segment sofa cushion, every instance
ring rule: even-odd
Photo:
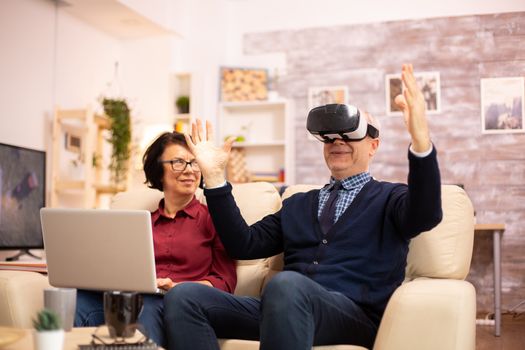
[[[244,218],[249,225],[267,215],[275,212],[281,208],[281,199],[277,190],[273,185],[263,182],[252,182],[254,183],[232,184],[233,190],[232,192]],[[157,190],[143,187],[143,188],[118,193],[112,197],[110,205],[111,209],[139,209],[153,211],[157,209],[159,201],[163,198],[163,193]],[[205,204],[207,204],[202,189],[197,189],[196,196],[198,200]]]

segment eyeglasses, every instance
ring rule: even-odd
[[[189,164],[193,171],[198,172],[200,171],[200,167],[195,159],[191,161],[188,162],[184,160],[179,158],[174,158],[176,159],[168,160],[159,160],[159,163],[168,163],[170,164],[173,171],[178,172],[183,172]]]

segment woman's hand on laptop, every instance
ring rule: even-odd
[[[169,290],[174,287],[177,283],[172,281],[171,278],[157,278],[157,287],[164,290]]]
[[[185,283],[183,282],[174,282],[169,278],[157,278],[157,287],[164,290],[169,290],[179,283]],[[202,280],[200,281],[186,281],[189,282],[198,283],[213,287],[212,283],[207,280]]]

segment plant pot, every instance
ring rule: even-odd
[[[33,336],[34,342],[34,346],[35,350],[62,350],[64,346],[65,333],[63,329],[58,330],[48,331],[34,331]]]

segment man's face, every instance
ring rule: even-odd
[[[371,159],[375,153],[379,144],[379,139],[373,139],[367,136],[367,137],[360,141],[349,141],[337,140],[332,143],[328,143],[324,144],[324,156],[326,163],[334,178],[340,180],[363,172],[368,171]]]

